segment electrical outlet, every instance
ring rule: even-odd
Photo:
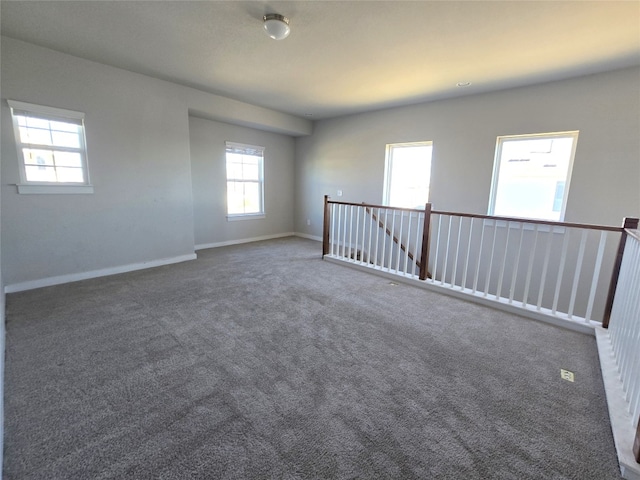
[[[343,191],[341,190],[337,190],[337,196],[340,197],[343,195]]]
[[[562,369],[560,371],[561,378],[570,382],[574,382],[574,373],[570,371]]]
[[[311,225],[311,221],[310,219],[306,219],[306,223],[308,227],[309,226]]]

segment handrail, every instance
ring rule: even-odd
[[[501,221],[523,223],[541,225],[546,225],[556,227],[581,228],[602,231],[622,232],[623,227],[618,227],[601,225],[566,222],[560,222],[545,220],[538,220],[513,217],[492,216],[488,215],[463,213],[456,212],[440,211],[433,210],[432,214],[446,215],[470,218],[476,218]]]
[[[603,231],[621,232],[626,227],[619,227],[603,225],[589,224],[570,222],[559,222],[555,221],[520,218],[516,217],[495,216],[489,215],[447,211],[431,210],[432,214],[446,215],[470,218],[475,218],[511,222],[516,222],[532,224],[545,225],[557,227],[579,228]],[[423,213],[425,209],[414,209],[401,207],[397,207],[373,204],[363,202],[358,203],[328,200],[328,203],[335,204],[358,206],[365,206],[371,208],[376,208],[391,209],[412,212],[418,212]]]
[[[607,327],[615,293],[622,253],[627,234],[640,240],[640,233],[632,230],[638,227],[638,219],[626,219],[622,226],[616,226],[531,219],[438,210],[431,210],[431,204],[427,204],[424,209],[330,200],[328,195],[325,199],[325,229],[323,237],[323,254],[334,255],[333,245],[351,248],[352,241],[346,232],[354,232],[356,242],[371,261],[372,268],[398,273],[401,260],[405,262],[402,274],[455,290],[514,305],[520,301],[523,309],[538,312],[571,320],[576,318],[590,324],[594,306],[600,311],[603,327]],[[371,230],[363,231],[358,225],[358,216],[352,217],[357,222],[353,225],[344,217],[340,219],[340,212],[347,209],[365,215],[376,228],[380,227],[380,256],[376,234]],[[381,218],[383,212],[395,212],[399,221],[399,230]],[[619,236],[616,240],[619,254],[615,257],[606,250],[607,238]],[[413,233],[403,232],[403,215],[406,211],[410,218],[405,224]],[[611,275],[607,287],[598,277],[605,272]],[[334,224],[343,236],[328,236]],[[572,283],[562,284],[564,274],[572,275]],[[406,260],[418,268],[419,272],[407,270]],[[385,236],[398,252],[384,246]],[[418,215],[420,225],[411,222],[414,214]],[[558,243],[557,233],[562,233],[562,248]],[[433,261],[433,276],[426,271]],[[530,234],[525,234],[528,225],[535,227]],[[599,240],[587,234],[591,232],[598,232]],[[507,258],[515,255],[514,263],[507,263]],[[488,232],[486,238],[484,227],[496,227]],[[503,232],[498,228],[503,225],[517,229],[508,228]],[[480,222],[482,228],[476,231],[475,222]],[[582,305],[578,308],[580,315],[576,315],[576,304]],[[528,249],[526,255],[522,250],[524,245]]]
[[[328,200],[328,203],[335,204],[353,206],[361,207],[364,206],[371,208],[391,209],[396,210],[409,212],[413,212],[424,213],[424,209],[413,209],[401,207],[395,207],[387,205],[383,205],[373,204],[362,202],[363,203],[344,202],[340,201]]]
[[[633,359],[637,349],[638,325],[640,231],[638,218],[625,218],[621,227],[432,210],[428,202],[423,210],[362,203],[333,201],[325,196],[325,210],[323,256],[327,254],[331,259],[378,271],[384,274],[395,274],[457,296],[470,295],[485,303],[530,317],[555,323],[561,320],[570,328],[587,331],[602,319],[602,327],[607,328],[611,319],[611,327],[606,335],[610,339],[622,386],[630,390],[632,410],[628,410],[636,419],[633,452],[636,461],[640,462],[640,382]],[[430,265],[434,275],[426,273]],[[351,256],[352,246],[358,254]],[[391,221],[386,219],[391,211]]]

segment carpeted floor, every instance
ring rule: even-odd
[[[320,260],[320,244],[293,238],[201,251],[192,262],[8,295],[5,401],[5,479],[566,479],[613,479],[619,476],[594,338],[405,285],[392,285],[385,279]],[[575,384],[560,379],[560,367],[575,372]]]

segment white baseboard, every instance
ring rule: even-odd
[[[5,293],[14,293],[44,287],[84,280],[150,268],[182,262],[196,259],[197,255],[194,253],[179,256],[125,265],[90,271],[50,277],[46,278],[7,285],[4,288]]]
[[[195,245],[195,251],[199,250],[241,244],[273,239],[288,237],[296,235],[294,232],[286,232],[284,233],[267,235],[249,238],[232,240],[226,241]]]
[[[308,234],[297,232],[294,233],[295,236],[320,242],[322,242],[322,237],[320,236],[315,236]]]

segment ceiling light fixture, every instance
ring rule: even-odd
[[[467,87],[471,85],[471,82],[459,82],[455,85],[458,87]]]
[[[287,38],[290,33],[289,19],[283,15],[272,13],[263,16],[264,28],[269,37],[275,40],[281,40]]]

